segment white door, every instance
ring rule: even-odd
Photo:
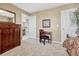
[[[66,38],[67,34],[68,34],[73,37],[74,35],[75,37],[76,33],[75,34],[77,27],[75,23],[72,23],[72,17],[71,19],[72,13],[77,9],[72,8],[74,9],[70,9],[62,11],[61,12],[61,38],[62,44],[63,42]]]
[[[29,33],[28,29],[29,31],[29,16],[25,15],[27,14],[22,14],[22,39],[25,40],[29,38],[28,35]]]
[[[36,16],[30,16],[29,19],[29,38],[37,39],[36,38]]]

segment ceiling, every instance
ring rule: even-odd
[[[57,7],[63,5],[67,4],[65,3],[13,3],[14,5],[30,13],[32,13],[40,11],[51,8]]]

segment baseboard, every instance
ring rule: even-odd
[[[39,40],[39,38],[35,38],[38,40]]]
[[[62,44],[62,42],[54,41],[52,42]]]
[[[62,42],[56,41],[51,41],[55,43],[64,44]],[[39,38],[36,39],[39,40]]]

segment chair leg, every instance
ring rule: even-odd
[[[43,43],[44,43],[45,46],[45,38]]]

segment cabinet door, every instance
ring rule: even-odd
[[[2,32],[2,37],[1,41],[2,45],[1,44],[2,48],[1,46],[3,52],[7,51],[9,48],[8,44],[9,46],[9,29],[3,29]]]
[[[1,29],[0,31],[0,54],[1,52]]]
[[[10,29],[9,30],[9,41],[8,39],[9,45],[8,44],[9,48],[13,48],[14,47],[13,43],[14,45],[14,35],[13,34],[14,32],[12,28]]]
[[[17,27],[14,31],[14,45],[17,46],[15,45],[20,45],[20,41],[19,34],[19,29]]]

